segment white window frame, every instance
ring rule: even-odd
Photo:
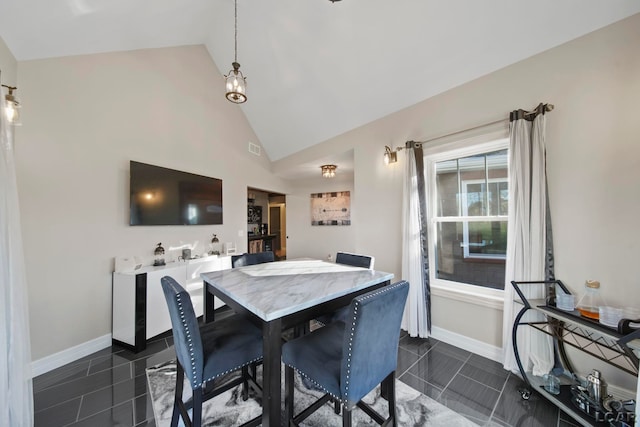
[[[428,210],[427,219],[428,226],[429,266],[436,266],[437,232],[437,224],[433,219],[437,214],[436,196],[437,192],[435,176],[436,163],[445,160],[465,157],[509,148],[508,129],[505,128],[466,138],[461,138],[447,142],[423,145]],[[491,308],[502,309],[504,305],[504,290],[495,289],[436,278],[436,268],[429,268],[430,287],[434,295]],[[470,217],[451,217],[451,221],[475,221],[478,217]],[[481,220],[486,221],[489,217],[481,217]],[[495,216],[496,220],[504,218]]]
[[[461,183],[464,190],[462,194],[461,206],[462,210],[462,217],[481,219],[483,222],[492,220],[497,216],[490,216],[468,217],[467,188],[468,184],[488,183],[486,184],[495,183],[508,182],[508,178],[492,178],[490,179],[484,179],[462,180]],[[463,220],[463,240],[462,244],[464,258],[479,259],[498,259],[505,260],[507,255],[486,254],[476,253],[469,253],[469,247],[473,244],[469,242],[469,220]],[[507,221],[507,215],[501,215],[497,218],[503,218],[502,221]],[[488,186],[486,191],[489,191]]]

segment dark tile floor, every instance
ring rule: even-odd
[[[35,427],[80,426],[94,427],[111,426],[155,426],[144,369],[174,358],[171,334],[165,334],[151,341],[144,352],[136,354],[116,346],[110,347],[35,378],[34,391]],[[523,383],[518,377],[503,370],[500,364],[437,340],[412,338],[403,332],[400,342],[397,377],[405,383],[454,410],[481,426],[574,426],[570,418],[534,392],[528,401],[522,400],[517,390]]]

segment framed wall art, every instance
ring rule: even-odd
[[[341,191],[343,192],[315,193],[311,193],[311,225],[351,225],[350,216],[350,191]]]

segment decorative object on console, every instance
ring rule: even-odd
[[[166,264],[164,258],[165,250],[161,245],[163,244],[159,243],[158,242],[157,246],[154,251],[154,261],[153,265],[156,266],[162,266]]]
[[[335,177],[336,173],[337,166],[332,164],[326,164],[328,165],[324,165],[320,166],[321,170],[322,177],[327,178],[331,178]]]
[[[311,225],[351,225],[350,218],[350,191],[342,191],[344,192],[320,193],[311,193]]]
[[[225,252],[227,255],[231,255],[236,253],[237,251],[235,244],[236,243],[230,242],[226,242],[225,245]]]
[[[226,98],[230,101],[237,104],[243,103],[247,101],[246,90],[246,79],[240,70],[240,65],[237,61],[237,0],[234,1],[235,13],[235,30],[234,61],[232,64],[232,69],[227,76],[225,74],[226,88]]]
[[[115,262],[114,271],[119,273],[126,272],[131,272],[139,269],[143,266],[139,258],[134,256],[115,256]]]
[[[209,251],[209,255],[220,255],[220,244],[216,234],[213,234],[213,238],[211,240],[211,250]]]

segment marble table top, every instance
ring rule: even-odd
[[[393,280],[394,274],[317,260],[304,259],[272,262],[201,274],[201,278],[221,293],[231,298],[265,321],[273,320],[388,280]]]

